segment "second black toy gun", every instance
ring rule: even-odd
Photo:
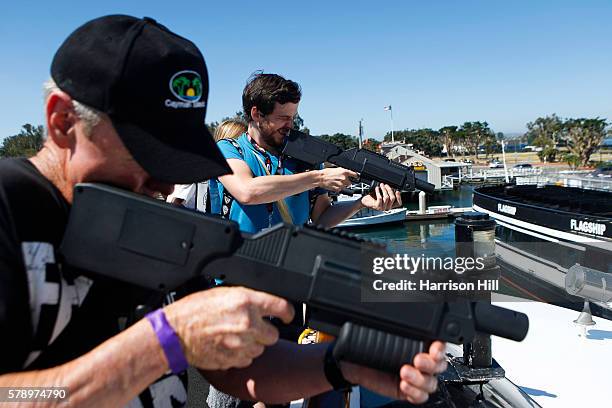
[[[521,341],[527,333],[528,323],[526,315],[491,305],[468,302],[362,302],[361,292],[366,273],[368,256],[390,255],[380,245],[340,233],[334,233],[320,229],[279,224],[270,229],[251,236],[242,236],[236,223],[194,212],[108,186],[83,183],[75,188],[73,205],[60,252],[66,267],[74,267],[159,292],[172,291],[203,274],[224,280],[227,284],[244,286],[277,295],[291,301],[306,303],[311,312],[308,326],[338,336],[335,355],[339,358],[395,373],[403,363],[410,363],[416,353],[423,351],[432,340],[437,339],[458,343],[470,341],[478,331]]]
[[[321,139],[296,130],[290,130],[283,150],[283,154],[313,166],[328,162],[340,167],[357,172],[360,176],[359,181],[371,186],[375,183],[385,183],[400,191],[412,191],[416,189],[431,193],[436,189],[434,185],[416,177],[413,168],[392,161],[383,155],[365,149],[353,148],[344,150],[337,146]]]

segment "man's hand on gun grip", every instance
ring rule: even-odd
[[[317,186],[329,191],[338,192],[345,188],[349,187],[353,183],[352,179],[358,179],[359,175],[352,171],[338,167],[334,168],[326,168],[319,171],[320,179]]]
[[[231,288],[217,288],[195,293],[172,304],[165,308],[167,319],[181,340],[182,348],[189,363],[201,369],[213,370],[248,367],[252,361],[263,353],[265,347],[275,344],[279,337],[278,330],[268,321],[262,318],[266,316],[276,316],[286,323],[291,322],[295,313],[291,304],[279,297],[245,288],[235,287]]]
[[[431,346],[428,353],[421,353],[414,357],[413,365],[403,365],[398,375],[384,372],[342,361],[341,366],[344,376],[349,382],[361,385],[375,392],[397,400],[406,400],[414,404],[420,404],[425,402],[431,393],[435,392],[437,388],[437,380],[436,375],[446,370],[447,364],[445,354],[445,343],[436,340]]]
[[[369,194],[362,197],[361,202],[363,206],[376,210],[383,211],[387,211],[395,207],[400,207],[402,204],[400,193],[399,191],[395,190],[386,184],[380,184]]]

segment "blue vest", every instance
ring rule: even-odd
[[[255,233],[283,221],[275,202],[270,213],[268,204],[245,205],[234,199],[226,191],[222,183],[217,180],[211,180],[210,184],[211,198],[211,208],[212,212],[223,216],[238,223],[241,230],[245,232]],[[236,159],[243,160],[249,167],[254,177],[267,175],[262,163],[266,161],[265,155],[254,147],[249,140],[247,135],[243,134],[237,140],[220,140],[217,145],[226,159]],[[308,222],[310,213],[310,199],[309,190],[284,199],[291,215],[294,225],[302,225]],[[282,158],[282,168],[278,170],[279,158],[269,153],[272,169],[270,174],[291,175],[303,172],[308,169],[294,159],[288,158]]]

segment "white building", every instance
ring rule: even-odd
[[[452,161],[435,161],[411,149],[412,145],[397,144],[397,143],[387,148],[383,148],[383,152],[389,159],[414,168],[418,177],[428,181],[430,183],[435,185],[436,190],[448,189],[452,189],[455,182],[461,179],[463,175],[470,173],[472,164]]]

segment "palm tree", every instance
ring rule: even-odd
[[[190,80],[183,76],[179,76],[172,81],[172,86],[179,96],[184,96],[185,94],[185,88],[189,86],[192,82]]]
[[[192,85],[195,91],[195,95],[201,95],[202,93],[202,83],[199,77],[195,77],[191,82]]]

